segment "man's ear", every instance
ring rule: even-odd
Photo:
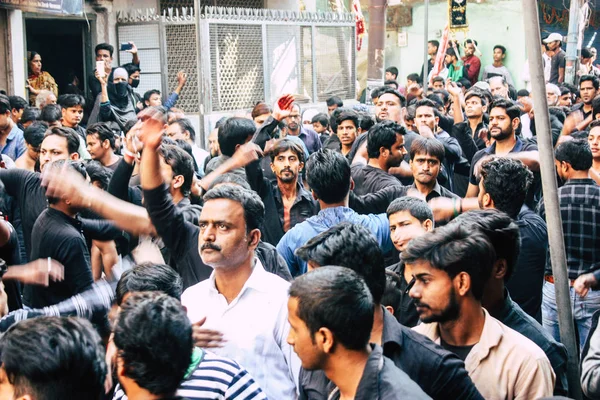
[[[493,278],[499,280],[503,280],[506,275],[508,271],[507,261],[504,259],[498,259],[493,266],[492,275]]]
[[[325,353],[329,354],[333,351],[335,343],[334,335],[328,328],[322,327],[315,334],[315,341],[318,347]]]
[[[78,152],[76,152],[69,155],[70,159],[76,161],[74,160],[79,160],[80,158],[80,156]]]
[[[177,175],[173,178],[172,182],[172,186],[176,189],[181,188],[184,183],[185,179],[184,179],[183,175]]]
[[[434,223],[432,220],[428,219],[424,221],[422,226],[427,232],[431,232],[434,228]]]
[[[249,247],[256,248],[258,245],[260,241],[261,237],[261,233],[259,229],[253,229],[249,234]]]

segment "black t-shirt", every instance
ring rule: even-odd
[[[390,186],[402,186],[402,183],[397,178],[383,170],[369,165],[356,164],[351,167],[351,172],[352,178],[355,184],[354,190],[355,194],[360,196],[371,193],[375,193]]]
[[[17,265],[21,264],[18,237],[16,230],[9,222],[3,222],[7,224],[10,230],[10,235],[9,239],[5,245],[0,247],[0,259],[4,260],[7,266]],[[21,290],[21,286],[18,281],[12,280],[3,281],[5,290],[7,295],[9,311],[13,311],[22,308]]]
[[[463,346],[454,346],[447,343],[440,337],[440,343],[441,347],[453,353],[458,356],[461,360],[465,361],[468,355],[474,346],[475,345]]]

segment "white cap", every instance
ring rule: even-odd
[[[551,33],[543,42],[547,44],[555,41],[563,41],[563,36],[559,33]]]

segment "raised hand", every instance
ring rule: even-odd
[[[139,113],[138,117],[142,122],[139,126],[137,138],[144,143],[144,147],[156,150],[161,144],[166,121],[166,114],[159,110],[153,107],[148,107]]]
[[[281,97],[275,102],[272,115],[275,120],[281,121],[285,118],[290,115],[294,99],[293,95],[287,94]]]
[[[46,195],[52,197],[64,199],[68,199],[72,206],[84,208],[89,208],[93,197],[93,188],[80,174],[76,172],[66,163],[62,168],[45,168],[42,177],[42,186],[46,187]]]
[[[48,286],[50,281],[62,281],[64,278],[64,266],[56,261],[48,258],[44,258],[19,266],[10,266],[3,279],[12,279],[17,280],[26,284]]]

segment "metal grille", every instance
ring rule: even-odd
[[[187,113],[197,113],[199,105],[197,53],[196,28],[195,24],[165,25],[166,35],[168,75],[168,82],[169,92],[173,90],[178,85],[177,76],[178,71],[183,70],[187,73],[187,81],[181,93],[176,107],[181,109]]]
[[[249,8],[264,8],[264,0],[200,0],[200,6],[238,7]],[[160,11],[161,13],[169,8],[191,7],[195,7],[195,0],[160,0]]]
[[[253,107],[256,102],[264,98],[263,59],[261,26],[254,25],[211,24],[210,31],[211,74],[213,111],[235,110]]]
[[[347,27],[317,27],[315,41],[317,88],[317,101],[324,101],[332,96],[338,96],[343,99],[355,98],[355,80],[353,51],[354,39],[351,28]]]
[[[161,74],[162,70],[161,51],[159,46],[160,40],[160,28],[158,23],[153,24],[131,25],[119,25],[117,30],[118,36],[118,43],[132,41],[135,43],[138,49],[140,60],[142,61],[141,68],[140,85],[134,90],[142,96],[148,90],[155,89],[162,90],[162,78]],[[132,56],[130,53],[119,51],[119,66],[132,61]]]

